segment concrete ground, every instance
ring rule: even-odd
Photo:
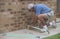
[[[7,34],[13,34],[11,35],[16,34],[27,36],[27,34],[32,35],[36,36],[34,37],[39,36],[36,38],[31,38],[33,37],[30,38],[26,37],[28,38],[21,37],[23,38],[19,37],[14,37],[4,36],[0,36],[0,39],[39,39],[39,37],[42,38],[54,35],[60,33],[60,25],[59,27],[60,23],[60,19],[58,17],[57,20],[56,27],[57,25],[56,29],[52,28],[53,29],[49,29],[50,33],[49,35],[47,32],[43,33],[38,32],[40,31],[29,30],[25,29],[16,31],[10,32]]]

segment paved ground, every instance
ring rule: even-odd
[[[48,36],[54,35],[58,33],[60,33],[60,26],[59,25],[60,25],[60,23],[59,23],[60,19],[58,19],[56,25],[58,27],[56,29],[51,29],[49,30],[50,31],[50,34],[47,33],[46,31],[45,33],[41,33],[39,31],[27,30],[28,29],[18,30],[18,31],[9,32],[8,34],[20,34],[21,35],[27,36],[28,33],[29,35],[36,35],[36,36],[39,36],[38,38],[41,37],[41,38],[48,37]],[[29,39],[29,38],[23,38],[23,37],[21,38],[19,37],[19,38],[15,37],[0,36],[0,39]],[[30,39],[33,39],[32,37]],[[35,39],[35,38],[34,39]],[[37,39],[37,38],[36,39]]]

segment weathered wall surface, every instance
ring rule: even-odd
[[[28,12],[27,8],[27,4],[30,3],[35,3],[37,4],[40,3],[38,4],[43,3],[45,4],[51,8],[55,11],[56,11],[56,0],[49,0],[45,1],[35,0],[36,1],[32,0],[33,1],[29,0],[30,1],[26,0],[27,1],[23,0],[0,0],[0,30],[7,31],[12,31],[20,29],[22,29],[26,28],[26,26],[30,23],[31,19],[32,18],[34,14],[33,14],[29,12]]]

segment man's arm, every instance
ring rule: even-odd
[[[36,7],[34,10],[34,11],[36,15],[41,14],[42,10],[42,8],[40,7]]]
[[[33,18],[32,16],[32,25],[35,25],[37,22],[38,18],[35,14]]]

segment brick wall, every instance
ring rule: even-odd
[[[26,0],[27,1],[21,0],[0,0],[0,30],[7,31],[12,31],[20,29],[25,29],[28,24],[30,24],[31,20],[34,15],[35,14],[33,14],[29,12],[28,12],[27,8],[27,4],[31,2],[31,3],[35,3],[37,4],[40,3],[38,4],[43,3],[45,4],[51,8],[55,11],[56,9],[56,0],[49,0],[45,1],[35,0],[36,1],[31,0],[33,1],[29,0],[30,1]]]

